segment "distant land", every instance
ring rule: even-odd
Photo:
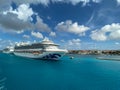
[[[76,54],[89,55],[98,55],[102,54],[111,55],[120,55],[120,50],[69,50],[69,54]]]

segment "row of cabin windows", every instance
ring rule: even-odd
[[[52,49],[56,49],[58,47],[54,46],[45,46],[47,47],[38,45],[34,45],[32,46],[25,46],[15,47],[15,49],[35,49],[39,48],[46,49],[44,48]]]
[[[29,53],[36,54],[40,54],[44,52],[42,51],[16,51],[14,52],[21,53]]]

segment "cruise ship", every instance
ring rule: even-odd
[[[66,49],[59,49],[58,46],[60,46],[56,44],[52,41],[51,41],[47,38],[45,38],[42,42],[30,44],[23,43],[21,44],[15,45],[14,50],[14,54],[18,56],[30,58],[37,59],[45,59],[58,60],[59,59],[68,52]]]

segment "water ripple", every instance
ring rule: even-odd
[[[7,90],[7,88],[5,86],[5,82],[7,78],[6,77],[2,77],[4,78],[0,79],[0,90]]]

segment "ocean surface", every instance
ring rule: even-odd
[[[12,55],[0,53],[0,90],[120,90],[120,61],[106,60],[99,60],[95,58],[98,56],[92,55],[67,55],[62,58],[58,61],[44,60],[37,60],[19,57]],[[69,58],[72,56],[74,56],[73,60]]]

